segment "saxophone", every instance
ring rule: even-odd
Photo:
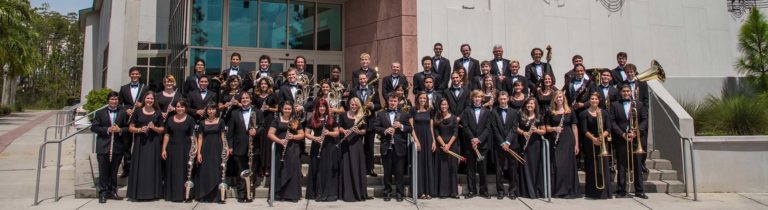
[[[229,157],[228,152],[229,149],[228,144],[226,138],[226,133],[228,133],[228,127],[224,126],[224,132],[222,132],[222,143],[223,143],[221,156],[222,160],[221,165],[221,182],[218,187],[220,191],[221,201],[225,201],[226,197],[226,190],[228,187],[227,183],[225,181],[226,177],[226,173],[227,163]]]
[[[365,114],[365,116],[370,116],[373,114],[369,108],[367,108],[367,104],[371,102],[374,97],[378,97],[376,95],[376,87],[370,87],[370,85],[379,80],[379,74],[378,67],[375,67],[374,70],[375,75],[374,79],[371,80],[366,83],[366,87],[368,87],[371,93],[366,99],[362,106]]]
[[[189,159],[187,162],[187,180],[184,184],[185,188],[185,200],[188,200],[191,189],[194,187],[194,183],[191,178],[192,172],[194,165],[195,157],[196,159],[197,147],[196,138],[199,126],[199,125],[195,124],[191,138],[190,136],[191,144],[189,152]]]

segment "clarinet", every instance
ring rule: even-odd
[[[528,132],[529,134],[530,135],[525,137],[525,144],[523,148],[523,151],[527,151],[527,146],[528,148],[530,138],[532,134],[533,128],[537,127],[536,126],[536,121],[537,123],[538,119],[534,119],[529,121],[529,127],[530,125]]]
[[[321,158],[321,154],[323,147],[324,144],[323,143],[325,139],[325,134],[322,133],[324,130],[326,126],[327,120],[327,115],[322,119],[321,132],[321,141],[320,146],[318,152],[317,158],[319,159]]]
[[[226,198],[226,190],[228,187],[227,183],[225,182],[226,176],[226,170],[227,166],[226,166],[228,159],[228,144],[226,140],[226,135],[224,135],[228,132],[228,128],[226,125],[224,128],[224,132],[222,132],[222,152],[221,156],[222,160],[221,165],[221,182],[218,187],[220,191],[220,193],[221,201],[224,202]]]
[[[184,184],[185,188],[185,200],[188,200],[191,189],[194,187],[194,183],[191,178],[192,172],[194,165],[195,157],[196,159],[197,147],[196,138],[199,127],[200,126],[196,123],[193,129],[193,132],[191,137],[190,138],[191,142],[191,146],[189,152],[189,159],[187,162],[188,171],[187,172],[187,180]]]
[[[556,133],[556,135],[554,143],[554,147],[557,148],[559,142],[560,134],[562,133]],[[563,113],[559,122],[559,123],[558,127],[562,128],[563,126],[565,116],[565,112],[563,112]]]

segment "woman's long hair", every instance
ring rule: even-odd
[[[450,113],[450,106],[449,104],[449,109],[445,112],[444,113],[441,109],[441,103],[448,100],[445,98],[440,98],[439,100],[435,102],[435,112],[434,119],[436,122],[440,122],[446,115]]]
[[[570,113],[571,111],[571,109],[569,105],[568,100],[563,91],[561,90],[557,90],[554,95],[551,101],[550,106],[550,110],[551,114],[555,115],[555,113],[557,110],[557,105],[556,101],[558,96],[562,96],[563,98],[563,106],[564,114],[566,113]]]
[[[321,98],[320,98],[315,105],[311,120],[310,121],[310,127],[314,129],[319,128],[323,125],[320,119],[325,118],[326,128],[333,128],[334,126],[334,118],[330,116],[330,111],[331,111],[328,103],[325,99]],[[324,114],[319,113],[320,107],[325,107],[326,109]]]
[[[261,94],[265,94],[265,93],[269,95],[273,93],[273,85],[271,80],[267,79],[264,77],[263,77],[257,80],[257,82],[258,86],[254,87],[256,96],[260,96]],[[261,89],[261,83],[264,82],[268,85],[266,86],[268,86],[266,91],[262,90]]]
[[[150,90],[149,90],[142,96],[142,104],[141,108],[144,108],[146,105],[146,103],[143,103],[145,101],[146,97],[151,95],[154,99],[154,101],[152,107],[155,110],[160,110],[159,108],[157,95],[154,91]]]
[[[361,120],[365,120],[364,117],[365,114],[362,107],[360,99],[356,97],[353,97],[348,100],[348,103],[354,103],[358,105],[358,109],[356,113],[355,114],[355,124],[356,124]]]
[[[429,99],[427,94],[426,91],[419,91],[415,98],[415,104],[414,108],[416,108],[417,109],[413,111],[419,111],[417,110],[423,108],[428,111],[429,111],[432,109],[429,104]],[[419,97],[423,95],[427,98],[427,102],[423,104],[420,103],[419,98]],[[436,92],[435,94],[437,94]]]

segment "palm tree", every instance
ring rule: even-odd
[[[756,7],[752,7],[749,15],[744,23],[741,27],[738,37],[738,48],[742,55],[738,59],[735,65],[737,72],[747,75],[748,80],[755,86],[758,91],[764,91],[768,90],[768,78],[766,75],[768,72],[768,24],[763,15]]]
[[[36,41],[39,36],[31,27],[32,18],[34,18],[35,14],[27,0],[4,0],[0,2],[0,69],[3,75],[2,99],[0,101],[3,105],[12,104],[14,101],[15,91],[18,81],[19,76],[24,75],[32,71],[38,61],[40,56]]]

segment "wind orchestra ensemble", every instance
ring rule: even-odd
[[[121,176],[127,177],[127,198],[132,201],[163,199],[174,202],[226,202],[227,190],[232,189],[238,202],[252,202],[261,178],[275,176],[275,186],[262,186],[274,191],[276,200],[296,202],[302,198],[324,201],[364,201],[373,198],[368,193],[368,178],[379,177],[373,164],[382,164],[383,201],[404,200],[406,185],[417,186],[419,199],[491,197],[515,199],[519,196],[530,198],[543,198],[547,185],[555,198],[578,198],[605,199],[631,196],[647,199],[643,189],[648,130],[648,80],[664,80],[664,72],[658,62],[652,61],[650,69],[638,74],[636,65],[627,62],[627,53],[617,53],[617,68],[586,68],[580,55],[572,56],[573,68],[566,75],[559,89],[551,64],[551,47],[531,49],[532,62],[523,67],[521,61],[503,58],[503,48],[499,45],[493,46],[493,59],[480,61],[471,57],[471,46],[466,44],[460,46],[461,57],[452,62],[442,56],[443,44],[435,43],[433,56],[425,56],[420,60],[423,70],[412,76],[412,82],[404,75],[399,62],[391,63],[391,75],[379,75],[378,67],[372,67],[370,54],[360,54],[361,68],[352,71],[350,81],[343,81],[340,67],[333,67],[329,78],[319,81],[306,70],[306,58],[297,56],[293,66],[281,73],[270,71],[271,59],[266,54],[259,58],[258,69],[240,69],[241,54],[232,53],[229,67],[213,77],[205,73],[205,60],[195,60],[194,72],[179,85],[171,74],[164,78],[162,90],[152,90],[140,81],[141,74],[138,68],[129,69],[130,83],[109,94],[107,108],[95,112],[92,129],[97,135],[97,151],[99,166],[99,201],[104,204],[107,199],[121,199],[117,194],[118,166],[123,165]],[[545,184],[543,149],[551,153],[551,180]],[[405,180],[409,170],[419,174],[415,184]],[[489,190],[488,174],[495,174],[495,191]],[[579,186],[578,170],[586,172],[585,186]],[[465,174],[466,184],[460,193],[459,174]],[[379,143],[379,161],[375,157],[375,142]],[[411,169],[411,162],[418,162],[418,167]],[[308,169],[302,169],[302,163],[308,163]],[[408,155],[415,148],[417,156]],[[553,147],[544,147],[544,140]]]

